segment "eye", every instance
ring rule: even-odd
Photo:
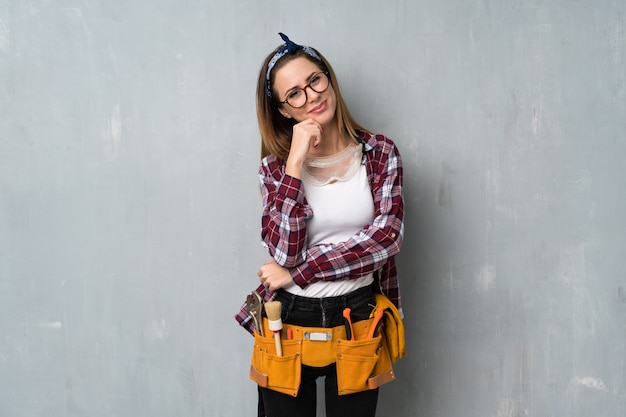
[[[309,84],[313,86],[314,86],[319,83],[321,79],[321,75],[319,74],[315,75],[315,77],[314,75]]]
[[[295,100],[302,96],[303,90],[299,89],[295,90],[294,90],[288,94],[287,99],[288,100]]]

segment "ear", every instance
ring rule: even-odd
[[[279,111],[283,117],[288,118],[286,119],[291,119],[291,115],[286,111],[283,109],[279,109]]]

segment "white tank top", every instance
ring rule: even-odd
[[[307,222],[308,245],[329,244],[344,242],[359,233],[364,226],[372,221],[374,216],[374,204],[365,166],[361,164],[361,146],[351,145],[338,154],[330,157],[308,159],[304,166],[302,178],[306,198],[312,209],[313,215]],[[303,289],[295,284],[284,288],[288,292],[298,295],[317,298],[343,295],[373,283],[373,275],[369,274],[358,279],[316,282]]]

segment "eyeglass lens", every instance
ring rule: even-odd
[[[325,73],[316,73],[312,78],[308,84],[304,89],[297,89],[289,93],[285,101],[291,106],[295,108],[301,107],[305,105],[308,98],[306,90],[307,87],[311,88],[314,92],[318,93],[322,93],[328,88],[329,84],[329,79]]]

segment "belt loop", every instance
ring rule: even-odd
[[[291,295],[290,300],[288,308],[288,313],[289,313],[293,310],[295,303],[296,296],[292,294]]]
[[[320,298],[319,300],[319,304],[321,311],[321,321],[322,327],[327,327],[326,307],[324,298]]]
[[[284,321],[288,320],[289,314],[293,309],[294,307],[296,296],[286,291],[282,291],[282,295],[283,297],[287,297],[288,302],[284,309],[283,310],[282,318]]]

